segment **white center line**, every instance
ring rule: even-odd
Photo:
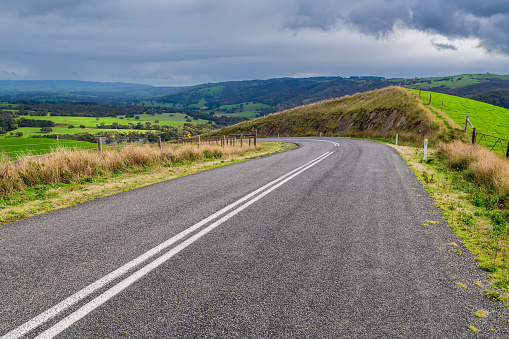
[[[291,171],[267,184],[224,208],[176,235],[105,276],[72,295],[66,299],[1,337],[3,339],[19,338],[55,317],[67,309],[113,281],[150,258],[159,253],[167,248],[235,207],[248,200],[270,187],[272,187],[255,198],[203,230],[194,237],[206,230],[200,237],[230,218],[248,206],[261,198],[297,175],[308,169],[332,154],[330,151],[315,159]],[[192,237],[162,256],[167,258],[163,262],[167,260],[176,253],[189,245],[188,241],[195,238]],[[135,273],[114,287],[112,289],[130,279],[141,271],[152,265],[160,260],[160,258]],[[179,248],[177,252],[167,257],[172,252]],[[126,287],[124,287],[114,294],[116,294]],[[184,243],[188,245],[181,248]],[[111,289],[104,293],[108,293]]]
[[[199,239],[223,223],[243,210],[304,171],[320,162],[332,154],[330,153],[311,164],[265,191],[207,227],[183,242],[174,248],[137,271],[102,294],[89,302],[59,322],[49,329],[40,334],[36,339],[41,339],[52,338],[71,326],[78,321],[141,278]]]

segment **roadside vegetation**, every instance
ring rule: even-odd
[[[433,198],[437,206],[442,209],[445,217],[463,244],[475,257],[479,268],[488,272],[491,280],[491,285],[479,281],[464,286],[468,288],[476,288],[491,300],[504,302],[509,310],[509,237],[508,233],[509,219],[509,161],[479,146],[471,145],[458,141],[450,143],[440,143],[436,149],[428,149],[428,161],[423,161],[423,147],[395,146],[411,166],[419,179]],[[442,244],[458,255],[463,255],[460,244]]]
[[[153,145],[106,148],[101,155],[95,150],[56,149],[54,153],[40,157],[21,159],[12,163],[6,156],[0,157],[0,224],[58,208],[64,207],[131,189],[212,168],[218,167],[252,158],[282,151],[292,146],[277,143],[259,143],[257,147],[222,146],[202,145],[198,149],[197,145],[163,145],[162,150]]]

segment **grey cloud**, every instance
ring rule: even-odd
[[[440,51],[443,50],[448,50],[457,51],[458,49],[458,47],[452,44],[444,43],[439,43],[433,40],[429,43],[436,49]]]
[[[324,0],[315,0],[312,5],[321,8],[327,8],[329,11],[311,11],[306,9],[309,3],[297,2],[298,9],[288,21],[295,24],[288,28],[318,28],[324,30],[331,30],[336,25],[330,21],[335,18],[336,22],[342,22],[365,34],[369,34],[378,38],[388,36],[393,32],[395,25],[400,24],[408,28],[441,35],[452,38],[476,38],[480,40],[480,46],[489,51],[500,52],[509,55],[509,1],[505,0],[430,0],[426,1],[392,0],[358,0],[353,3],[344,1]]]

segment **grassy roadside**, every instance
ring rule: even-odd
[[[249,151],[245,148],[230,152],[221,157],[195,159],[177,164],[168,164],[164,166],[138,167],[125,172],[86,178],[70,183],[62,183],[39,185],[15,191],[13,193],[0,198],[0,225],[38,214],[74,205],[106,196],[187,175],[251,159],[288,150],[296,146],[292,144],[288,144],[272,142],[261,142],[261,147]]]
[[[492,282],[491,286],[484,286],[479,282],[475,284],[490,300],[503,302],[509,310],[509,240],[505,220],[499,216],[504,210],[491,206],[482,200],[490,200],[493,196],[492,192],[486,191],[470,178],[457,170],[453,170],[447,165],[441,150],[428,149],[428,161],[423,161],[423,148],[390,145],[399,151],[434,200],[436,206],[442,210],[449,224],[456,234],[476,258],[479,268],[488,272]],[[457,255],[462,255],[461,251],[456,250]]]

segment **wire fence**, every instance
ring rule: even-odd
[[[163,138],[159,137],[141,138],[98,137],[96,138],[96,142],[88,145],[75,143],[69,139],[68,141],[58,140],[53,143],[14,144],[0,145],[0,153],[5,154],[13,160],[22,157],[32,155],[41,155],[56,152],[61,149],[77,150],[88,149],[92,150],[96,148],[99,153],[104,149],[110,149],[130,146],[157,145],[161,150],[163,145],[196,145],[198,148],[203,145],[215,145],[224,147],[228,145],[234,146],[237,144],[244,148],[244,144],[248,147],[257,146],[257,133],[252,134],[246,134],[202,137],[201,135],[182,138]],[[17,147],[19,150],[1,150],[7,147]]]
[[[479,133],[474,125],[473,125],[468,116],[466,116],[464,128],[464,132],[467,133],[469,127],[470,127],[472,144],[478,144],[484,146],[490,150],[495,152],[506,156],[506,158],[509,158],[509,140],[483,133]]]

